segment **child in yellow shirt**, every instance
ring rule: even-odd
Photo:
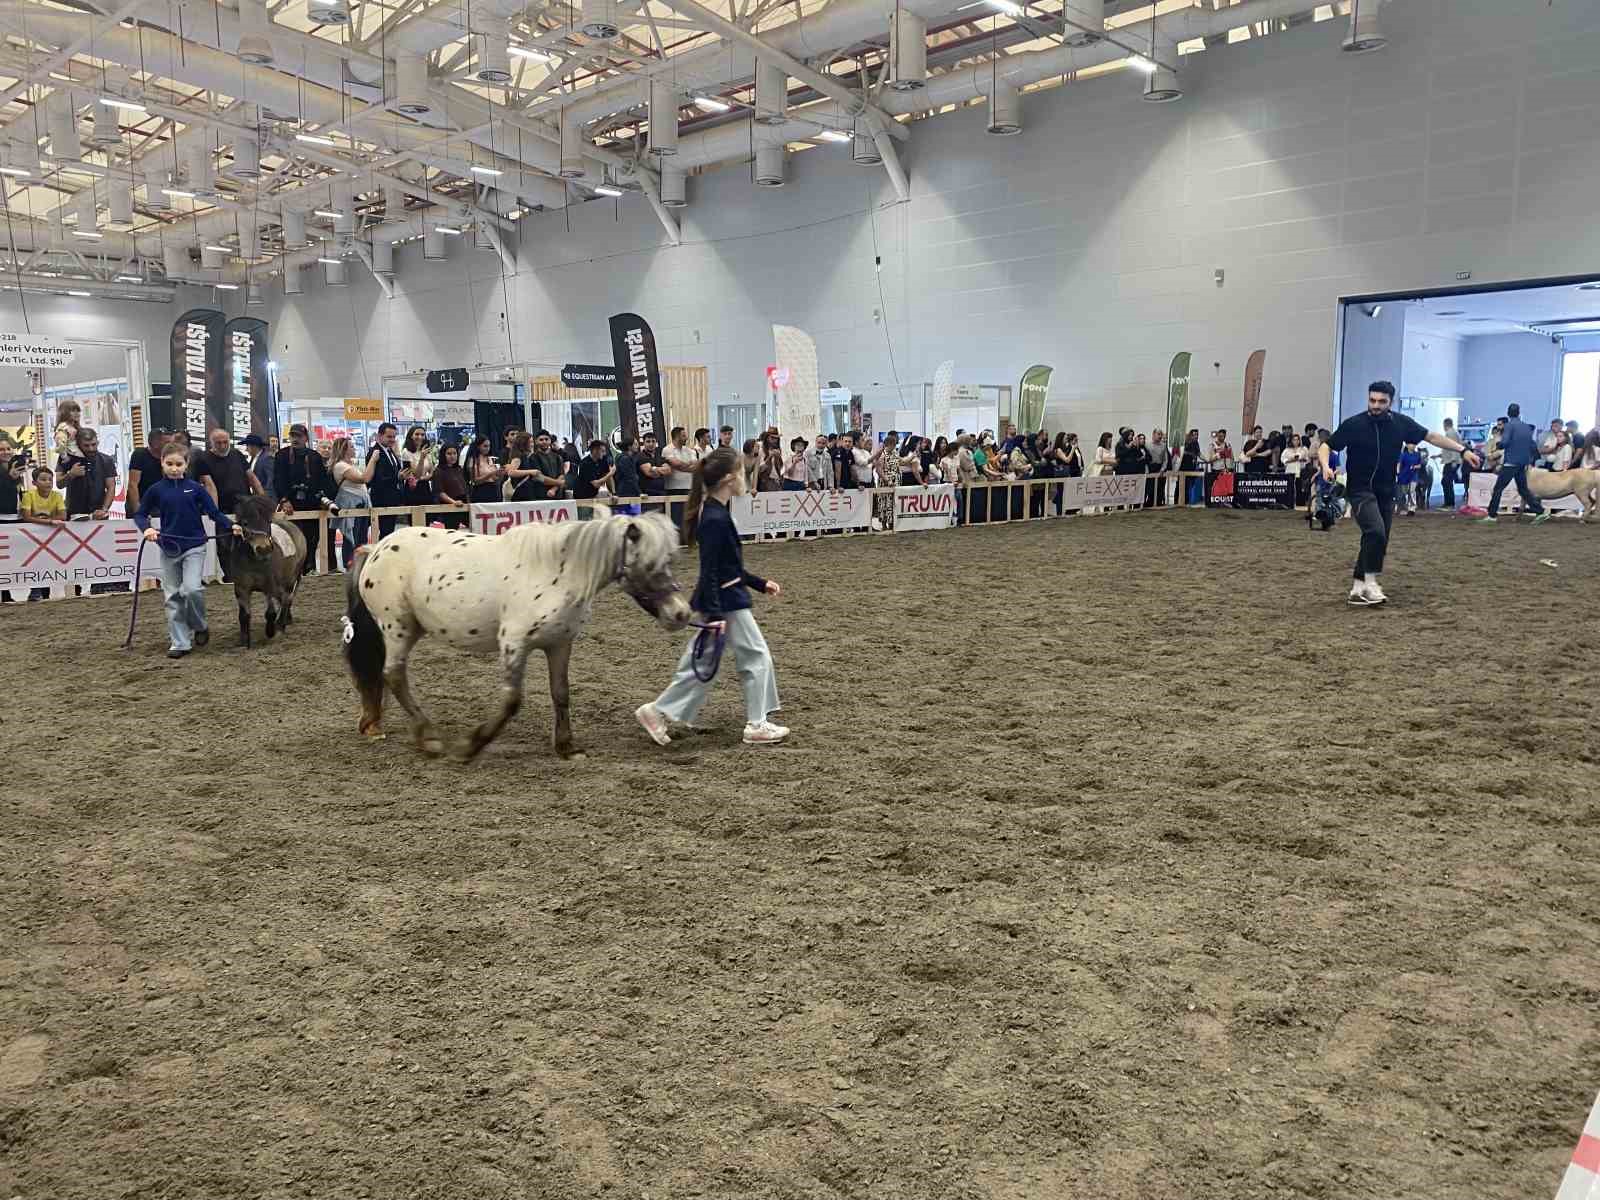
[[[66,518],[64,493],[54,490],[54,476],[48,467],[39,467],[33,472],[34,487],[25,492],[21,498],[19,508],[22,521],[28,523],[49,524],[64,523]],[[29,601],[48,599],[49,587],[35,587],[30,590]]]

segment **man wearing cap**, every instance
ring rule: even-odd
[[[274,465],[274,490],[279,499],[280,509],[290,513],[317,513],[326,505],[328,478],[323,458],[309,445],[309,434],[305,425],[297,423],[290,427],[290,444],[279,451]],[[316,563],[320,541],[320,521],[296,521],[307,542],[307,555],[302,574],[308,573]]]
[[[247,456],[251,473],[257,481],[261,489],[260,493],[275,504],[278,498],[275,489],[275,462],[271,455],[267,453],[267,446],[265,441],[259,434],[251,433],[241,439],[240,444]]]

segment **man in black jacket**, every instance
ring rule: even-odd
[[[309,434],[305,425],[296,423],[290,427],[290,444],[279,450],[274,467],[274,491],[278,497],[280,510],[289,513],[316,514],[327,504],[328,476],[322,456],[309,446]],[[307,554],[302,574],[309,573],[317,563],[320,540],[320,521],[295,521],[307,543]]]
[[[1322,478],[1331,484],[1337,477],[1330,464],[1330,452],[1337,451],[1344,455],[1348,493],[1362,536],[1348,603],[1359,606],[1381,605],[1387,600],[1376,578],[1382,570],[1394,514],[1399,456],[1404,444],[1426,442],[1442,449],[1462,452],[1463,460],[1476,467],[1478,458],[1452,437],[1430,431],[1409,417],[1391,412],[1395,389],[1392,383],[1382,380],[1370,384],[1366,411],[1347,418],[1317,449]]]
[[[368,456],[369,492],[373,508],[402,507],[408,503],[401,477],[402,465],[396,449],[397,428],[393,423],[385,422],[379,426],[375,443]],[[392,532],[398,519],[395,515],[378,517],[379,541]]]

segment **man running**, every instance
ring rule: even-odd
[[[1424,442],[1445,450],[1461,452],[1464,461],[1474,468],[1480,465],[1476,455],[1452,437],[1430,431],[1411,418],[1391,411],[1395,390],[1393,383],[1379,380],[1369,386],[1367,411],[1347,418],[1332,435],[1320,443],[1316,451],[1323,479],[1331,484],[1337,478],[1330,464],[1330,451],[1342,452],[1350,501],[1362,535],[1348,603],[1358,606],[1380,605],[1387,600],[1376,579],[1382,568],[1393,521],[1398,461],[1404,444]]]
[[[1515,482],[1523,510],[1536,514],[1533,524],[1542,524],[1553,515],[1546,511],[1538,497],[1531,493],[1528,486],[1527,472],[1536,455],[1533,426],[1520,420],[1520,404],[1512,403],[1508,408],[1499,444],[1503,457],[1486,516],[1479,520],[1478,524],[1496,524],[1503,492],[1510,483]]]

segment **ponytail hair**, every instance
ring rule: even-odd
[[[701,513],[707,493],[716,489],[729,476],[739,469],[739,455],[730,447],[719,447],[701,459],[693,469],[691,487],[685,504],[681,535],[682,544],[687,547],[695,543]]]

